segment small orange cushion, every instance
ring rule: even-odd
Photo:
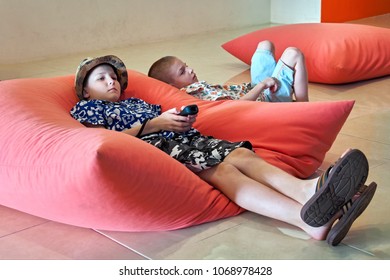
[[[0,82],[0,107],[2,114],[0,121],[0,204],[51,220],[89,228],[126,231],[148,231],[177,229],[236,215],[244,211],[216,189],[209,185],[182,165],[151,145],[126,134],[98,128],[86,128],[70,116],[69,111],[77,102],[73,86],[74,75],[50,78],[9,80]],[[134,96],[156,104],[163,104],[163,110],[196,102],[201,110],[196,126],[202,133],[232,140],[248,139],[252,142],[257,153],[273,164],[299,177],[306,177],[312,174],[319,166],[353,107],[353,101],[306,103],[265,103],[238,101],[223,101],[215,102],[198,100],[166,84],[129,69],[129,86],[123,98]]]
[[[285,48],[292,46],[299,48],[305,54],[308,73],[309,81],[322,83],[335,84],[352,82],[390,75],[390,29],[379,27],[358,24],[338,23],[306,23],[304,24],[294,24],[272,27],[255,31],[236,38],[221,45],[225,50],[245,63],[250,64],[252,56],[259,42],[265,40],[270,40],[275,44],[276,50],[275,56],[278,60]]]

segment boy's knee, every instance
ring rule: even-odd
[[[273,42],[272,44],[272,42],[268,40],[263,40],[265,41],[262,41],[258,44],[257,49],[263,50],[267,50],[272,52],[273,54],[275,49]]]
[[[304,55],[301,50],[295,47],[289,47],[287,48],[286,48],[282,55],[280,59],[288,66],[292,68],[296,68],[294,67],[298,64],[303,64],[305,63],[305,59]]]
[[[262,159],[256,155],[252,150],[246,148],[240,147],[242,148],[238,148],[233,151],[225,158],[224,162],[227,163],[231,163],[234,165],[240,162],[244,161],[253,157],[257,157],[258,159]]]
[[[295,47],[290,47],[286,48],[282,55],[283,56],[288,58],[297,60],[299,59],[303,59],[304,57],[304,55],[301,50]]]
[[[254,155],[254,152],[251,150],[247,148],[243,147],[240,147],[236,149],[231,153],[236,157],[243,157],[250,156]]]
[[[216,170],[216,175],[220,177],[226,177],[234,175],[238,170],[233,164],[225,162],[223,162],[219,164],[217,169]]]

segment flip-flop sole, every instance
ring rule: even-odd
[[[368,175],[368,162],[366,157],[360,150],[352,149],[346,153],[343,157],[339,159],[332,169],[327,179],[324,184],[303,207],[301,211],[301,218],[309,225],[315,227],[323,226],[325,224],[341,209],[343,205],[353,197],[364,183]]]
[[[351,207],[339,220],[332,228],[329,233],[326,240],[329,245],[336,246],[342,241],[347,234],[351,227],[353,223],[365,210],[368,206],[372,199],[375,193],[378,185],[374,182],[372,182],[357,199],[353,202]]]

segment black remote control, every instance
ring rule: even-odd
[[[198,109],[197,105],[193,104],[191,105],[189,105],[183,108],[179,114],[179,115],[183,116],[194,115],[198,113]]]

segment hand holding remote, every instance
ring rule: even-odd
[[[191,105],[189,105],[183,108],[179,114],[179,115],[183,116],[194,115],[198,113],[198,109],[197,105],[193,104]]]

